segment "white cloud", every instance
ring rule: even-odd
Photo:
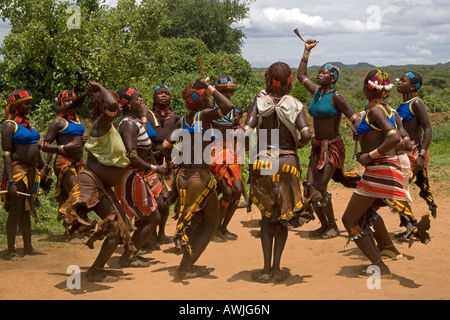
[[[362,32],[367,31],[367,24],[362,22],[358,20],[353,20],[343,19],[338,21],[338,24],[346,31],[358,32]]]
[[[264,16],[269,22],[276,23],[294,23],[303,24],[311,26],[319,25],[324,23],[323,17],[318,16],[311,16],[301,12],[300,8],[284,9],[285,8],[280,9],[276,9],[272,7],[269,7],[262,10]]]
[[[243,55],[252,65],[260,67],[268,66],[272,62],[283,60],[292,66],[297,66],[304,46],[291,31],[298,27],[303,37],[321,41],[310,57],[310,63],[319,65],[326,61],[339,61],[349,64],[360,62],[367,62],[380,67],[393,64],[420,63],[427,64],[444,63],[450,61],[450,22],[448,18],[450,10],[450,1],[440,0],[362,0],[343,0],[338,3],[321,0],[312,1],[294,0],[289,1],[279,0],[275,2],[268,0],[257,0],[251,6],[250,16],[243,30],[247,37],[243,50]]]
[[[415,46],[407,45],[406,48],[411,54],[413,56],[417,56],[426,57],[431,56],[433,55],[431,50]]]

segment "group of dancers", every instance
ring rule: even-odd
[[[93,248],[96,241],[103,240],[99,254],[86,275],[89,282],[117,281],[117,276],[103,268],[119,244],[125,248],[119,262],[122,267],[149,267],[149,262],[138,253],[154,235],[161,242],[167,242],[166,227],[170,207],[175,204],[176,229],[172,241],[183,254],[177,273],[183,280],[209,274],[212,270],[194,265],[211,240],[222,241],[235,240],[239,237],[227,229],[243,195],[249,211],[254,204],[261,212],[261,240],[264,264],[262,269],[251,276],[258,282],[283,282],[289,274],[281,268],[281,257],[287,240],[289,227],[299,227],[318,216],[321,227],[309,233],[311,237],[332,238],[340,235],[333,209],[332,195],[326,190],[331,179],[355,190],[342,217],[342,222],[348,234],[348,241],[354,241],[371,263],[380,267],[383,277],[392,276],[382,257],[401,258],[377,210],[382,206],[388,206],[397,212],[406,231],[402,236],[408,241],[429,242],[429,219],[427,214],[419,221],[413,216],[408,186],[414,178],[435,219],[437,207],[430,190],[427,168],[432,131],[426,107],[416,94],[422,85],[422,77],[414,72],[406,72],[398,82],[397,91],[404,96],[403,103],[394,111],[387,102],[393,86],[386,73],[376,69],[368,71],[363,82],[364,94],[369,102],[364,111],[356,113],[335,87],[341,70],[328,63],[320,69],[315,83],[307,77],[308,58],[317,41],[307,40],[296,77],[314,97],[308,108],[290,94],[293,76],[290,66],[280,61],[267,68],[265,75],[266,87],[258,93],[243,119],[243,109],[230,102],[237,85],[231,76],[221,76],[211,85],[208,79],[199,79],[187,85],[182,93],[187,108],[184,116],[177,115],[171,108],[171,90],[166,84],[158,85],[153,92],[153,108],[147,107],[138,88],[128,87],[113,91],[94,81],[89,82],[84,93],[78,96],[71,90],[63,90],[56,98],[57,116],[48,128],[42,143],[40,134],[30,125],[29,119],[33,98],[31,93],[23,89],[11,92],[1,133],[4,167],[1,192],[8,215],[6,226],[8,246],[7,258],[14,261],[23,258],[14,250],[17,226],[21,228],[24,244],[24,254],[46,254],[31,245],[31,218],[38,219],[35,205],[41,190],[51,190],[53,173],[56,177],[55,196],[58,202],[58,219],[62,221],[68,237],[87,235],[87,247]],[[260,134],[264,129],[269,133],[276,129],[279,139],[277,145],[257,150],[255,159],[250,159],[248,182],[244,182],[241,173],[242,166],[237,159],[238,150],[232,140],[219,139],[228,131]],[[340,131],[342,114],[353,124],[355,140],[359,142],[362,150],[355,156],[365,170],[362,176],[344,171],[345,147]],[[76,113],[91,93],[92,126],[87,133]],[[302,181],[298,150],[312,143],[306,180]],[[204,155],[212,140],[214,146],[209,158]],[[211,139],[194,139],[197,134],[209,135],[212,131]],[[92,210],[100,219],[100,223],[88,215]],[[313,129],[308,125],[307,111],[313,120]],[[279,168],[269,175],[266,170]]]

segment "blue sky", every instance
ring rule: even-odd
[[[297,66],[303,52],[304,45],[292,32],[297,27],[305,39],[311,38],[321,41],[310,55],[310,65],[334,61],[350,64],[361,62],[367,62],[380,67],[388,65],[423,64],[445,63],[450,61],[450,0],[354,0],[332,1],[317,0],[313,1],[297,0],[256,0],[251,4],[249,18],[235,25],[245,32],[246,37],[242,51],[243,57],[250,62],[253,67],[266,67],[277,61],[284,61],[293,67]],[[0,22],[0,40],[6,35],[9,29],[7,23]],[[117,0],[105,0],[108,5],[114,6]]]

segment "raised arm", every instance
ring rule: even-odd
[[[87,91],[94,93],[100,92],[103,100],[103,104],[105,109],[104,113],[100,116],[98,121],[92,132],[92,136],[96,137],[101,136],[107,133],[111,129],[111,125],[115,117],[119,115],[120,111],[120,104],[108,90],[100,84],[94,81],[90,81],[87,87]]]
[[[298,80],[301,82],[310,93],[314,94],[318,91],[319,87],[318,85],[317,85],[311,80],[307,77],[307,66],[311,50],[318,44],[318,41],[309,39],[305,44],[305,47],[303,55],[300,63],[298,68],[297,75]]]
[[[218,120],[226,115],[234,109],[234,104],[205,80],[203,79],[197,79],[194,84],[194,88],[198,90],[201,89],[205,89],[214,99],[216,103],[219,108],[213,109],[206,109],[201,112],[201,118],[207,121]]]

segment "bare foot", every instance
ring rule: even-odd
[[[263,270],[261,270],[252,274],[252,279],[258,282],[263,283],[268,283],[272,281],[272,275],[269,273],[267,273]]]
[[[273,271],[272,272],[272,276],[273,280],[277,283],[283,282],[285,280],[289,277],[289,272],[287,271],[279,270],[275,270]]]
[[[207,275],[211,273],[212,269],[204,267],[196,266],[190,266],[187,271],[181,270],[179,267],[178,272],[178,273],[181,279],[190,279],[200,277]]]
[[[27,255],[47,255],[47,253],[41,250],[35,249],[36,248],[32,248],[30,249],[24,249],[24,254]]]
[[[92,266],[88,271],[86,275],[88,281],[91,282],[115,282],[119,279],[115,276],[111,275],[111,272],[106,271],[102,269],[96,269]]]
[[[6,259],[12,261],[20,261],[25,259],[22,256],[18,254],[14,251],[8,251],[6,254]]]

